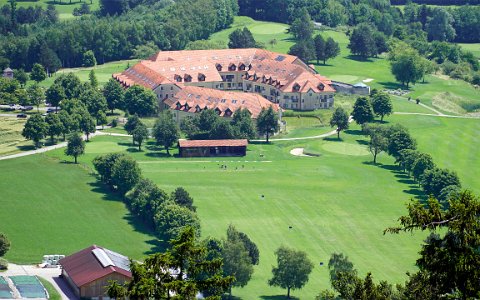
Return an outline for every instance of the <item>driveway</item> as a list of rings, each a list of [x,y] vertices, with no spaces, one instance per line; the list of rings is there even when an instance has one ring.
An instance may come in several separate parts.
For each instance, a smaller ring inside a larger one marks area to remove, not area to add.
[[[61,268],[40,268],[35,265],[18,265],[9,263],[8,270],[4,272],[0,273],[3,276],[26,275],[34,275],[39,276],[45,279],[51,283],[59,293],[63,299],[67,300],[70,299],[78,299],[74,294],[66,282],[66,281],[59,277],[61,273]]]

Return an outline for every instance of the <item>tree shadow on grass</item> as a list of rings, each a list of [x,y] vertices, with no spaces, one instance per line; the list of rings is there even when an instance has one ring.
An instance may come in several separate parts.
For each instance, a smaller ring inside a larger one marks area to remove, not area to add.
[[[357,139],[356,142],[361,145],[369,145],[369,142],[367,140],[363,140]]]
[[[363,136],[364,134],[362,130],[355,130],[350,129],[343,131],[347,134],[361,136],[359,135]]]
[[[35,145],[20,145],[15,147],[21,151],[29,151],[37,149],[33,146]]]
[[[369,58],[364,57],[356,55],[348,55],[343,57],[346,59],[348,59],[361,62],[372,62],[374,61]]]
[[[112,191],[104,184],[97,178],[95,178],[95,180],[91,182],[87,183],[92,187],[91,192],[102,194],[102,200],[112,201],[119,202],[123,202],[123,201],[122,197],[118,194],[117,194]]]
[[[274,300],[291,299],[300,299],[291,295],[288,299],[286,295],[263,295],[259,297],[261,298],[259,299],[270,300]]]
[[[333,137],[326,137],[322,140],[334,142],[343,142],[343,139],[342,138],[338,139],[335,135],[335,137],[331,136]]]
[[[407,87],[402,86],[400,83],[392,82],[379,82],[377,83],[388,89],[404,89]]]
[[[145,154],[145,156],[158,158],[173,157],[178,157],[178,154],[173,154],[175,155],[170,154],[170,155],[165,152],[149,152]]]
[[[222,298],[220,299],[225,300],[240,300],[243,298],[233,295],[222,295]]]

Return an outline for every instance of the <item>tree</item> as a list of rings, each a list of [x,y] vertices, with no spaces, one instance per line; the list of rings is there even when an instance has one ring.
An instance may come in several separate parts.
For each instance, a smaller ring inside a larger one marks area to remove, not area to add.
[[[92,50],[89,50],[83,53],[82,66],[85,67],[92,67],[96,65],[97,63],[94,53]]]
[[[297,18],[292,22],[292,24],[289,29],[289,32],[292,33],[296,40],[311,40],[314,29],[314,25],[310,15],[306,9],[302,8],[299,13]]]
[[[333,40],[333,38],[329,37],[326,41],[324,55],[323,59],[323,63],[325,66],[327,60],[334,58],[340,54],[340,48],[338,43]]]
[[[195,212],[196,208],[193,204],[193,199],[186,190],[182,187],[177,187],[172,193],[170,197],[170,199],[180,206],[183,206]]]
[[[347,256],[342,253],[333,253],[329,261],[328,266],[330,277],[330,281],[333,289],[337,291],[342,299],[353,299],[353,295],[355,290],[355,286],[357,283],[357,271],[349,260]]]
[[[385,93],[381,92],[376,94],[372,97],[371,96],[371,100],[373,111],[376,115],[381,117],[381,118],[382,123],[385,115],[389,115],[393,112],[393,108],[391,100],[389,95]]]
[[[399,150],[399,160],[398,158],[399,163],[403,168],[404,170],[408,172],[409,176],[412,169],[415,161],[420,153],[419,151],[410,149]]]
[[[62,130],[61,134],[63,135],[63,140],[65,141],[67,133],[68,134],[77,131],[80,129],[78,120],[67,112],[62,110],[58,114],[60,121],[62,124]]]
[[[24,87],[28,80],[28,74],[22,69],[18,69],[14,71],[14,78],[20,83],[22,87]]]
[[[275,255],[277,256],[277,267],[273,267],[272,270],[273,277],[267,282],[271,286],[278,286],[287,290],[287,298],[290,298],[290,289],[300,289],[308,282],[308,278],[313,268],[313,263],[308,258],[305,252],[301,251],[296,251],[292,249],[282,246],[275,251]]]
[[[336,127],[337,134],[337,138],[340,139],[340,131],[344,130],[349,128],[349,117],[347,112],[341,107],[337,107],[334,112],[330,120],[330,126],[332,127]]]
[[[350,39],[349,45],[347,47],[351,50],[352,54],[361,56],[362,58],[366,58],[377,54],[376,44],[374,38],[374,29],[368,24],[361,24],[354,28],[351,34]]]
[[[51,137],[51,141],[53,144],[55,140],[54,137],[57,136],[61,135],[64,130],[64,126],[59,117],[57,114],[48,114],[45,119],[46,122],[48,126],[47,134]]]
[[[103,94],[107,102],[107,106],[109,110],[111,110],[112,115],[114,109],[121,109],[123,108],[124,100],[124,90],[118,81],[112,78],[105,84],[103,91]]]
[[[5,234],[1,233],[0,234],[0,257],[4,256],[8,251],[9,250],[11,245],[10,242]]]
[[[155,123],[153,130],[153,135],[158,145],[162,145],[170,156],[169,148],[173,146],[178,140],[179,136],[179,129],[169,110],[165,110],[160,116]]]
[[[124,98],[125,108],[130,115],[136,114],[140,116],[146,116],[154,114],[157,110],[157,101],[156,96],[152,90],[143,87],[138,85],[134,85],[128,89],[125,93]]]
[[[441,7],[435,7],[432,11],[432,16],[426,24],[426,30],[428,34],[428,40],[450,41],[455,38],[455,30],[452,25],[454,21],[453,17],[448,11]]]
[[[33,65],[32,70],[30,74],[30,79],[35,81],[38,83],[46,79],[47,75],[45,70],[43,66],[40,64],[37,63]]]
[[[444,189],[448,187],[456,187],[456,191],[461,188],[461,184],[458,175],[454,172],[447,169],[442,169],[432,166],[428,169],[426,169],[421,178],[420,182],[424,190],[426,195],[432,195],[436,198],[440,200],[447,200],[445,199],[440,199],[440,197]]]
[[[252,262],[252,264],[257,265],[259,264],[259,251],[257,245],[244,233],[237,230],[236,229],[233,225],[229,225],[228,229],[227,230],[227,238],[232,240],[235,239],[240,239],[245,247]]]
[[[41,147],[40,141],[46,136],[48,129],[48,125],[40,114],[35,114],[28,118],[23,129],[22,134],[25,138],[33,141],[36,148]]]
[[[107,103],[102,93],[96,89],[89,87],[84,90],[80,95],[79,100],[84,103],[90,115],[98,121],[99,117],[107,110]]]
[[[278,131],[279,127],[278,121],[278,117],[271,106],[269,106],[268,109],[263,108],[257,118],[257,128],[259,132],[259,134],[264,135],[266,135],[266,142],[269,143],[269,136],[274,133]]]
[[[142,219],[142,220],[153,228],[154,226],[154,216],[169,199],[167,194],[161,189],[153,182],[151,180],[142,178],[125,196],[126,202],[131,211]]]
[[[90,70],[89,75],[89,81],[91,86],[96,89],[98,86],[98,82],[97,78],[95,74],[95,72],[92,68],[92,70]]]
[[[241,109],[236,110],[233,116],[232,121],[232,125],[236,138],[249,139],[253,139],[257,135],[256,131],[255,124],[252,118],[251,119],[251,114],[249,110],[245,108],[245,109],[239,108]]]
[[[27,88],[27,90],[30,100],[30,102],[36,106],[37,108],[37,112],[39,112],[39,107],[45,100],[45,95],[43,90],[39,87],[40,86],[36,83]]]
[[[317,61],[317,64],[319,64],[319,60],[324,60],[325,56],[325,50],[326,46],[325,41],[321,35],[319,34],[314,37],[315,55],[315,57]],[[325,65],[325,60],[324,63]]]
[[[424,71],[422,59],[416,50],[406,48],[401,53],[397,53],[393,59],[390,59],[391,67],[391,73],[395,76],[396,80],[400,82],[408,88],[410,81],[414,83],[423,77]]]
[[[111,174],[111,182],[121,194],[124,194],[132,188],[137,184],[141,177],[141,172],[137,162],[133,158],[129,156],[119,156],[115,161],[112,167]]]
[[[304,40],[300,40],[290,48],[288,54],[296,56],[306,63],[315,58],[315,47],[314,43],[311,39],[308,39]]]
[[[209,138],[212,139],[231,139],[235,138],[235,134],[234,129],[230,123],[230,121],[223,118],[217,120],[214,125],[211,131],[210,130]]]
[[[373,156],[373,163],[376,164],[376,159],[378,154],[382,152],[387,150],[388,142],[388,136],[387,138],[388,130],[383,126],[374,124],[370,124],[366,123],[363,129],[363,131],[367,133],[370,138],[369,145],[369,150]]]
[[[65,154],[69,156],[73,156],[74,158],[75,164],[77,164],[77,157],[84,154],[85,146],[85,142],[82,137],[77,133],[73,133],[68,139],[67,147],[65,150]]]
[[[141,122],[140,118],[136,114],[128,117],[127,121],[124,126],[124,128],[127,132],[129,135],[133,135],[133,132],[135,129]],[[134,140],[132,136],[132,142],[134,146],[135,144],[135,138]]]
[[[90,133],[94,133],[96,130],[95,121],[91,115],[86,111],[85,111],[80,114],[79,115],[79,128],[86,136],[86,141],[89,141],[89,137]]]
[[[60,60],[57,55],[47,44],[43,42],[40,47],[39,60],[40,64],[43,65],[46,70],[47,77],[48,75],[49,77],[51,73],[55,73],[62,65]]]
[[[369,122],[373,121],[374,117],[371,104],[369,100],[365,97],[358,97],[353,107],[353,110],[351,114],[353,119],[357,122],[356,123],[360,125]]]
[[[147,127],[142,123],[140,122],[135,128],[132,133],[132,137],[135,142],[137,142],[139,150],[140,152],[141,150],[141,146],[143,141],[149,138],[147,137],[149,136]]]
[[[155,227],[157,234],[164,238],[165,241],[170,240],[177,236],[182,231],[187,227],[191,227],[195,229],[195,234],[200,237],[200,221],[196,213],[192,211],[185,207],[172,203],[167,203],[156,213],[154,217]]]
[[[230,285],[229,291],[230,295],[232,294],[231,289],[232,286],[241,287],[245,287],[250,280],[254,270],[253,265],[251,259],[248,254],[248,252],[243,243],[236,235],[227,235],[227,239],[223,241],[222,257],[223,259],[223,269],[224,275],[229,276],[235,277],[235,280],[231,286]]]
[[[63,87],[65,94],[65,99],[67,99],[78,98],[83,91],[82,83],[81,82],[79,78],[75,74],[70,72],[70,73],[65,74],[61,74],[60,76],[55,79],[54,84],[58,84]]]
[[[412,173],[415,180],[420,181],[421,178],[425,171],[431,169],[435,167],[435,165],[432,158],[429,154],[423,153],[419,153],[416,157],[412,167]]]
[[[131,57],[135,59],[147,59],[156,53],[160,51],[158,47],[154,42],[150,41],[143,45],[139,45],[137,46],[133,49],[133,53]]]
[[[16,90],[14,95],[18,101],[19,104],[23,106],[31,105],[30,104],[30,98],[26,90],[22,88],[23,89],[20,89]]]
[[[102,181],[109,186],[113,187],[113,182],[112,175],[113,167],[119,158],[127,156],[123,153],[108,153],[110,154],[101,155],[94,157],[93,164],[95,169],[100,176]]]
[[[425,241],[420,252],[420,258],[415,262],[419,269],[416,273],[410,275],[405,287],[405,297],[409,299],[424,299],[431,300],[447,297],[459,299],[468,299],[477,297],[480,292],[480,268],[478,268],[480,257],[478,250],[480,246],[480,224],[477,219],[480,214],[480,201],[470,191],[464,191],[449,199],[450,206],[446,209],[442,209],[442,205],[435,198],[429,198],[427,205],[418,200],[413,200],[407,205],[408,214],[399,218],[399,226],[387,228],[384,233],[393,233],[421,231],[428,230],[430,234]]]
[[[256,47],[257,43],[249,29],[246,27],[242,28],[244,29],[237,29],[232,32],[229,36],[229,40],[228,47],[232,49],[235,48],[252,48]]]
[[[66,97],[64,89],[60,84],[54,83],[47,89],[45,94],[47,102],[51,105],[55,107],[55,111],[57,112],[58,111],[58,107],[60,104]]]
[[[397,124],[389,128],[388,137],[388,142],[387,153],[395,158],[398,163],[401,156],[401,150],[409,149],[414,150],[416,149],[416,142],[410,135],[408,131],[404,126]]]
[[[171,292],[175,297],[183,299],[194,299],[199,292],[206,291],[214,291],[211,299],[218,299],[224,291],[230,286],[234,279],[233,277],[226,277],[221,274],[222,268],[222,258],[207,259],[208,252],[205,247],[196,242],[195,238],[197,235],[192,227],[186,227],[180,234],[170,241],[171,245],[167,251],[163,253],[156,253],[151,255],[141,264],[135,262],[131,264],[132,279],[123,292],[118,292],[119,288],[112,289],[108,288],[108,290],[114,290],[115,294],[109,294],[109,298],[117,294],[124,294],[131,299],[167,299],[171,297]],[[177,270],[178,274],[173,275],[171,270]]]

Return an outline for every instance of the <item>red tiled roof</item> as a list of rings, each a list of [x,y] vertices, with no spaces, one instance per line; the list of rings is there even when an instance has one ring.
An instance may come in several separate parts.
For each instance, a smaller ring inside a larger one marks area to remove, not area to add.
[[[89,247],[64,258],[58,261],[78,288],[82,286],[112,273],[118,273],[131,278],[131,272],[128,271],[120,267],[110,265],[105,267],[102,265],[93,252],[94,249],[104,249],[104,248],[93,245]]]
[[[172,97],[167,98],[163,103],[167,105],[172,109],[177,110],[181,110],[191,112],[196,112],[196,107],[198,106],[200,110],[207,109],[220,109],[220,116],[224,116],[225,110],[226,112],[228,108],[232,114],[240,108],[249,110],[253,118],[256,118],[263,108],[272,107],[276,112],[280,109],[278,105],[271,102],[259,94],[217,90],[213,89],[191,86],[184,86],[183,89],[178,92]],[[179,103],[181,107],[177,107],[177,103]]]
[[[232,147],[247,146],[249,142],[245,139],[225,139],[223,140],[179,140],[179,146],[183,148],[186,147],[217,147],[228,146]]]

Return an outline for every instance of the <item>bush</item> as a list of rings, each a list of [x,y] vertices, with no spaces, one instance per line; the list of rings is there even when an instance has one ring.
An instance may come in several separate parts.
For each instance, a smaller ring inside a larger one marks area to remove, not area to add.
[[[111,124],[110,124],[112,128],[113,128],[117,127],[118,123],[118,120],[117,119],[113,119],[111,122]]]
[[[8,268],[8,261],[2,258],[0,258],[0,270],[7,270]]]

